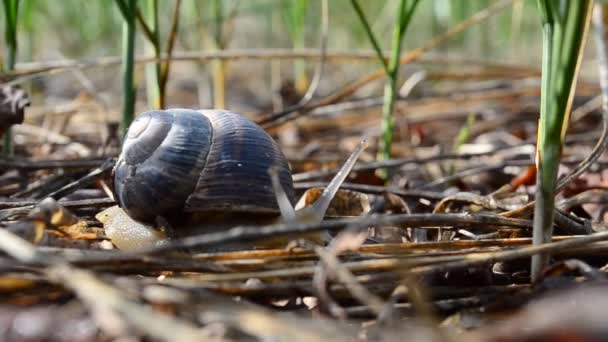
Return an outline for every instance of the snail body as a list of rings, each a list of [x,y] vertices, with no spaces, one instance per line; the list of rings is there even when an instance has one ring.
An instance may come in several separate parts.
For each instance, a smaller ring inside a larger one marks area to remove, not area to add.
[[[129,128],[121,154],[114,169],[115,196],[119,205],[132,218],[140,222],[154,225],[160,216],[172,225],[178,225],[195,216],[207,213],[256,213],[262,215],[278,215],[279,209],[268,170],[272,167],[276,168],[280,182],[290,202],[294,202],[294,193],[291,175],[287,161],[275,142],[261,127],[237,114],[228,111],[206,110],[171,109],[149,111],[139,115]]]
[[[221,231],[239,225],[303,222],[320,222],[334,196],[352,168],[365,146],[365,141],[361,142],[313,205],[298,210],[294,209],[294,189],[288,162],[276,143],[261,127],[237,114],[222,110],[169,109],[148,111],[139,115],[130,126],[124,141],[122,151],[113,170],[114,196],[118,205],[98,214],[98,219],[104,223],[106,234],[120,249],[137,249],[151,247],[162,243],[168,238]],[[161,235],[155,229],[159,226],[167,228]]]

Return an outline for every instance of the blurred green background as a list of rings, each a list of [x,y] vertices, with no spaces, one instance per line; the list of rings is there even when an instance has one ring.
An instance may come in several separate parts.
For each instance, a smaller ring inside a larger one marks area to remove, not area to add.
[[[119,54],[121,45],[120,35],[122,18],[113,1],[103,0],[64,0],[60,2],[44,0],[21,0],[19,18],[19,62],[54,58],[58,52],[69,58],[87,58]],[[529,47],[540,47],[540,26],[535,0],[514,1],[512,6],[500,14],[468,31],[440,50],[454,54],[465,52],[467,56],[499,61],[515,60],[522,63],[536,62],[540,51]],[[293,47],[293,26],[298,24],[291,14],[298,0],[223,0],[221,12],[225,19],[222,31],[230,48]],[[416,10],[415,17],[405,43],[407,49],[414,48],[494,2],[487,0],[422,0]],[[182,0],[181,17],[178,49],[185,50],[203,49],[205,45],[206,35],[215,35],[217,18],[213,0]],[[330,18],[329,48],[338,50],[359,49],[371,49],[367,37],[348,0],[329,0]],[[375,32],[382,40],[384,47],[388,47],[397,0],[382,1],[365,1],[361,2]],[[316,47],[318,43],[318,31],[320,27],[320,1],[305,1],[303,20],[304,42],[306,47]],[[159,20],[166,36],[169,27],[174,1],[165,0],[159,2]],[[143,51],[144,44],[137,44],[139,53]],[[137,41],[143,43],[143,36],[139,35]]]
[[[321,16],[321,0],[182,0],[174,53],[212,51],[218,49],[234,50],[261,49],[318,49],[320,44]],[[107,56],[120,56],[122,43],[122,16],[113,0],[64,0],[60,2],[45,0],[20,0],[18,28],[18,69],[36,66],[26,62],[38,62],[68,60],[90,61]],[[540,69],[541,55],[541,27],[535,0],[513,1],[497,14],[458,35],[427,55],[491,63],[503,63],[531,66]],[[239,59],[226,64],[226,107],[239,111],[269,110],[272,96],[277,93],[282,82],[293,80],[297,84],[311,80],[316,61],[283,60],[279,61]],[[488,0],[421,0],[404,40],[404,53],[421,46],[481,10],[498,2]],[[167,89],[167,106],[213,107],[213,66],[210,60],[172,63]],[[329,0],[328,51],[350,52],[365,51],[373,55],[371,44],[349,0]],[[328,94],[365,73],[380,67],[378,60],[370,58],[364,61],[328,61],[318,94]],[[359,1],[382,48],[388,52],[398,0],[383,1]],[[82,75],[90,80],[98,94],[106,94],[109,103],[120,102],[120,65],[83,69]],[[81,83],[74,81],[74,75],[64,73],[36,78],[47,102],[50,97],[72,98],[84,89]],[[164,44],[167,40],[176,0],[158,1],[160,41]],[[138,24],[135,48],[137,56],[153,56],[150,46]],[[145,101],[145,70],[139,64],[135,71],[135,82],[139,92],[137,101]],[[363,96],[381,93],[382,87],[368,87],[357,94]],[[402,77],[418,69],[417,65],[408,65],[400,69]],[[423,67],[460,70],[447,63],[440,63]],[[152,0],[139,0],[138,5],[144,16],[146,3]],[[583,76],[595,73],[583,68]],[[3,36],[2,47],[6,46]]]

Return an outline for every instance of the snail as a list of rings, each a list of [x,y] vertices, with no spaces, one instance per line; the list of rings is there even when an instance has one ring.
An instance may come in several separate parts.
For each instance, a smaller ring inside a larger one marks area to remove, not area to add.
[[[275,141],[258,125],[236,113],[220,110],[169,109],[148,111],[138,115],[129,128],[119,157],[113,170],[114,196],[119,208],[114,207],[101,215],[107,234],[120,249],[135,249],[162,242],[166,237],[153,227],[170,227],[171,235],[178,237],[214,231],[238,224],[254,222],[264,224],[279,219],[285,222],[296,221],[321,221],[330,202],[356,161],[363,148],[363,143],[356,149],[319,198],[313,205],[296,211],[293,207],[295,197],[289,164]],[[195,231],[183,227],[198,227]]]

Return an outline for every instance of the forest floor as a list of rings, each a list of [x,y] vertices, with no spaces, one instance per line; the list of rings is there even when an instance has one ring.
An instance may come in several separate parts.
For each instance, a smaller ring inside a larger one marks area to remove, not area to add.
[[[541,247],[531,247],[532,208],[535,178],[534,159],[540,88],[539,71],[533,68],[430,56],[409,69],[395,109],[395,141],[390,160],[376,161],[382,99],[374,90],[334,99],[317,95],[313,101],[284,116],[273,115],[272,99],[263,101],[240,81],[227,92],[235,109],[261,124],[277,141],[290,163],[296,193],[312,202],[364,136],[370,141],[322,223],[263,225],[239,222],[233,229],[186,239],[175,239],[165,246],[138,251],[121,251],[108,238],[97,214],[115,205],[110,172],[120,151],[117,113],[119,101],[93,89],[77,92],[56,77],[53,82],[31,84],[29,91],[62,93],[63,102],[32,97],[32,105],[26,108],[24,124],[13,127],[16,157],[0,160],[0,297],[0,340],[102,340],[146,337],[171,340],[409,340],[418,341],[477,340],[481,341],[600,340],[608,336],[605,292],[608,240],[605,223],[608,184],[605,177],[606,158],[602,157],[579,177],[565,184],[557,199],[553,242]],[[576,169],[607,138],[596,81],[579,81],[560,170],[562,176]],[[327,246],[305,244],[268,248],[266,241],[299,233],[328,231],[333,237]],[[195,107],[199,96],[191,81],[176,78],[170,89],[170,106]],[[540,281],[532,285],[529,274],[530,256],[540,252],[551,253],[551,264]],[[287,80],[274,97],[284,108],[297,103],[301,96]],[[363,56],[328,57],[329,63],[340,64]],[[137,109],[146,110],[146,103],[140,102]],[[249,241],[248,248],[237,242]]]

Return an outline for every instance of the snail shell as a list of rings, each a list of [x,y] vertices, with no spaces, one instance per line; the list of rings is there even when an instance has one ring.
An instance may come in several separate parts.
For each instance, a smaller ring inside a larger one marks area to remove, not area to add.
[[[138,221],[153,224],[161,217],[173,224],[180,222],[196,213],[217,212],[275,214],[279,212],[268,169],[276,166],[281,184],[289,199],[293,203],[294,193],[291,175],[286,159],[273,139],[259,126],[235,113],[219,110],[205,110],[171,109],[150,111],[140,114],[131,124],[124,142],[122,151],[114,170],[114,187],[116,200],[129,216]]]

